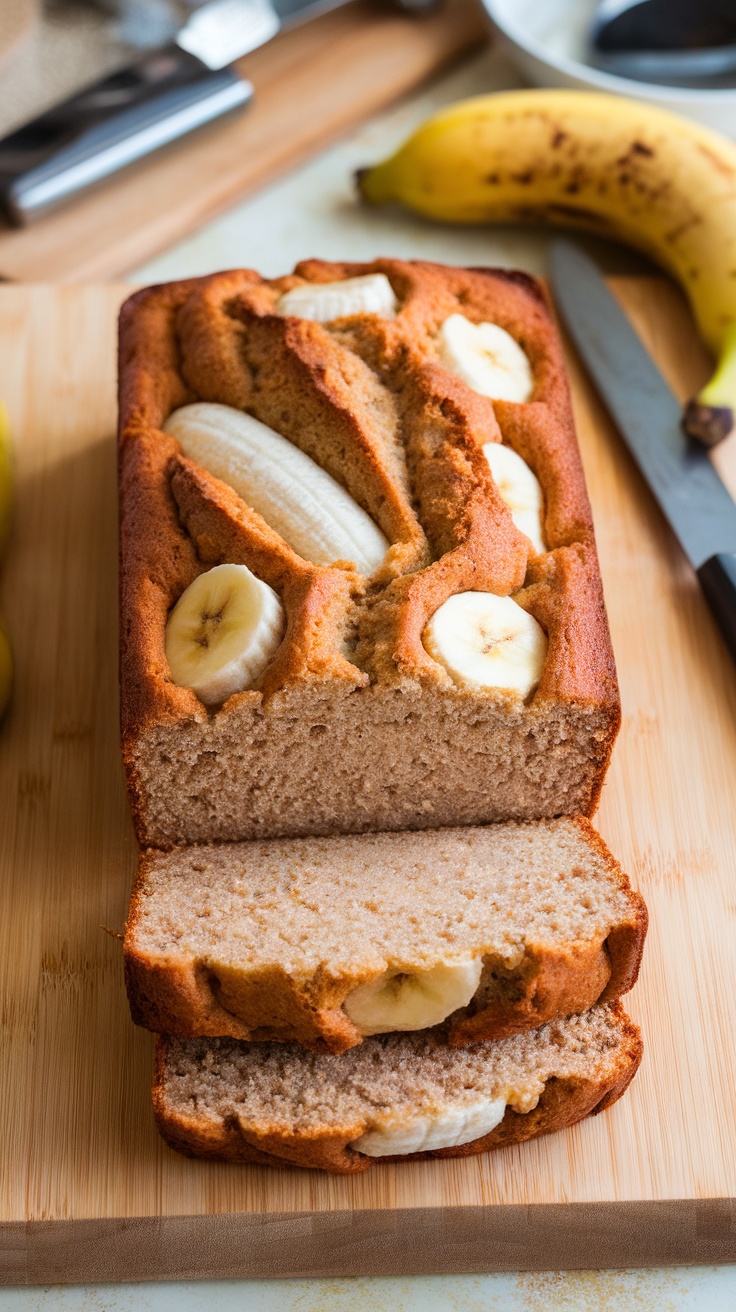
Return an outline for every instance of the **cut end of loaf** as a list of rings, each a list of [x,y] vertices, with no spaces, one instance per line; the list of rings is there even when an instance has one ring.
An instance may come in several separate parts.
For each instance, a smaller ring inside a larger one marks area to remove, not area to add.
[[[122,707],[124,754],[137,833],[142,845],[158,846],[298,835],[470,824],[594,812],[619,723],[619,701],[584,479],[574,431],[561,343],[544,298],[533,281],[504,271],[456,269],[419,261],[379,260],[367,266],[311,260],[273,281],[245,269],[152,289],[129,300],[121,316]],[[368,589],[346,586],[346,571],[331,565],[315,571],[225,483],[184,461],[164,426],[174,410],[198,400],[244,410],[320,465],[373,521],[392,545]],[[284,642],[260,681],[209,715],[190,690],[172,686],[162,657],[161,638],[169,609],[199,572],[225,561],[244,564],[277,591],[288,615]],[[528,700],[458,687],[421,644],[426,622],[450,596],[471,590],[515,597],[545,631],[549,647],[539,683]],[[531,366],[535,386],[529,404],[490,400],[441,365],[437,333],[452,314],[498,325],[519,343]],[[386,277],[398,304],[397,315],[356,314],[325,324],[279,315],[278,302],[290,290],[369,275]],[[537,555],[496,487],[481,447],[501,440],[529,465],[543,490],[545,551]]]

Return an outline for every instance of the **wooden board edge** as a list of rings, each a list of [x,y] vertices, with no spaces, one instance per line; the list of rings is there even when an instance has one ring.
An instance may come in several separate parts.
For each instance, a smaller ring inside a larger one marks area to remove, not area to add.
[[[736,1262],[736,1199],[711,1199],[413,1209],[310,1213],[272,1213],[93,1219],[0,1224],[0,1285],[34,1285],[126,1281],[398,1275],[627,1268]]]

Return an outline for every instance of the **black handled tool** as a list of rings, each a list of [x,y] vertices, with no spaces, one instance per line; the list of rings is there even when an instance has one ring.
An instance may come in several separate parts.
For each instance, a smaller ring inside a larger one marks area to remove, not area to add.
[[[561,239],[552,244],[551,281],[555,301],[574,342],[640,470],[698,576],[703,591],[728,648],[736,660],[736,504],[715,469],[706,450],[684,433],[681,423],[681,406],[610,291],[595,263],[574,243]]]
[[[346,0],[215,0],[193,7],[193,11],[173,42],[161,48],[143,53],[130,65],[87,87],[0,140],[0,205],[11,224],[23,225],[136,160],[224,114],[246,105],[254,95],[252,85],[228,65],[272,39],[284,25],[289,27],[342,4]]]

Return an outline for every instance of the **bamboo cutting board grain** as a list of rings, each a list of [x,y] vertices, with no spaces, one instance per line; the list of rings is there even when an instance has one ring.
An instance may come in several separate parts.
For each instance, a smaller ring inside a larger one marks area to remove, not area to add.
[[[447,0],[437,12],[417,19],[380,0],[355,1],[282,35],[238,62],[238,71],[253,82],[256,93],[253,106],[202,129],[119,174],[91,192],[21,230],[0,225],[0,279],[14,281],[74,281],[118,277],[175,243],[253,190],[290,169],[479,46],[487,35],[487,23],[478,0]]]
[[[258,1275],[343,1274],[608,1266],[721,1261],[736,1258],[736,807],[736,677],[694,581],[616,435],[572,361],[577,417],[594,508],[625,715],[599,818],[600,829],[648,899],[652,921],[641,980],[628,1003],[647,1040],[643,1067],[627,1096],[610,1111],[549,1139],[466,1160],[376,1166],[359,1178],[189,1162],[157,1139],[149,1107],[152,1039],[129,1021],[123,988],[120,941],[105,930],[121,931],[135,855],[118,756],[116,653],[116,516],[114,447],[114,320],[122,287],[0,289],[0,394],[7,398],[18,443],[18,508],[1,591],[19,665],[14,704],[0,735],[0,975],[2,979],[0,1278],[8,1283]],[[657,280],[626,280],[617,287],[678,390],[687,392],[705,376],[705,363],[675,289]],[[736,447],[717,456],[736,492]]]

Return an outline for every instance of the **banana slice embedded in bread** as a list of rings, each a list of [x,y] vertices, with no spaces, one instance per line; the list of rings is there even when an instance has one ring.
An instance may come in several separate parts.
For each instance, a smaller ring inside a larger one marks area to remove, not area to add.
[[[547,638],[539,623],[511,598],[475,591],[455,594],[442,604],[428,622],[423,632],[423,644],[429,655],[444,667],[457,686],[475,689],[496,689],[527,698],[539,681],[547,652]]]
[[[282,295],[276,304],[277,313],[325,323],[349,316],[365,314],[375,314],[385,318],[394,318],[398,308],[398,302],[390,282],[384,273],[375,273],[354,278],[324,283],[312,283],[296,287]]]
[[[373,520],[335,479],[290,441],[249,414],[221,404],[200,402],[175,410],[165,424],[165,430],[178,440],[186,456],[232,487],[247,505],[256,510],[302,557],[317,564],[328,565],[340,561],[353,562],[360,573],[369,576],[381,565],[390,545]]]
[[[438,345],[441,360],[449,370],[464,381],[473,391],[493,399],[520,402],[528,401],[534,389],[534,379],[528,357],[515,339],[504,329],[497,324],[487,322],[475,323],[457,312],[445,320],[440,329]]]
[[[214,705],[253,685],[264,671],[281,643],[285,625],[285,611],[277,594],[244,565],[223,564],[200,574],[181,596],[169,615],[165,637],[165,651],[174,684],[192,689],[205,704]]]
[[[587,821],[563,819],[527,824],[211,845],[142,854],[123,943],[128,992],[134,1019],[150,1029],[180,1034],[294,1040],[339,1052],[360,1043],[368,1033],[424,1029],[446,1019],[451,1043],[465,1043],[526,1029],[567,1011],[578,1011],[630,989],[636,977],[647,923],[645,906]]]

